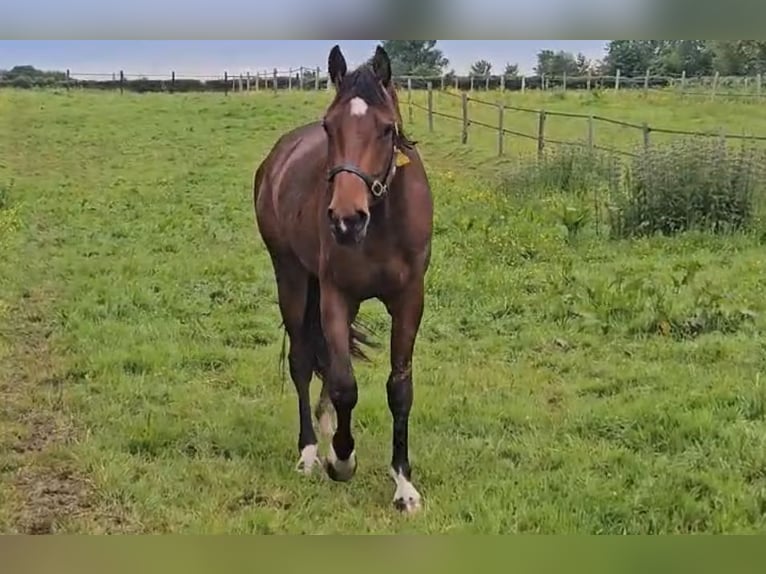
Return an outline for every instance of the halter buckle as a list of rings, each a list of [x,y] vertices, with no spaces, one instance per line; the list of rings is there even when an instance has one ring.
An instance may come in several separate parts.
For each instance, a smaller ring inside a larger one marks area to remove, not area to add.
[[[386,191],[386,185],[382,183],[382,182],[378,180],[374,180],[370,187],[371,192],[374,197],[378,198],[383,195]]]

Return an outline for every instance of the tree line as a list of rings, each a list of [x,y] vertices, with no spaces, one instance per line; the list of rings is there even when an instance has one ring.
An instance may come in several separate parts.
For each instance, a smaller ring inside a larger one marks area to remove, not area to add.
[[[583,76],[589,73],[605,76],[614,76],[618,69],[623,76],[634,77],[643,76],[648,72],[655,76],[679,76],[684,72],[688,77],[713,75],[716,71],[725,76],[751,76],[766,72],[766,41],[752,40],[721,41],[717,40],[613,40],[606,43],[604,55],[601,59],[591,60],[581,53],[544,49],[538,52],[534,73],[539,76]],[[388,40],[382,42],[392,60],[395,75],[432,76],[455,75],[454,69],[447,71],[449,60],[438,46],[436,40],[414,41]],[[504,75],[511,78],[520,76],[518,63],[507,62],[501,71],[495,71],[489,61],[481,58],[472,64],[470,72],[474,76]]]
[[[724,76],[753,76],[766,72],[766,41],[754,40],[613,40],[606,43],[604,57],[594,60],[589,59],[583,54],[545,49],[538,51],[534,71],[537,77],[581,77],[590,73],[597,76],[615,76],[618,69],[623,77],[642,77],[648,72],[653,76],[680,76],[683,72],[688,77],[709,76],[717,72]],[[449,69],[450,61],[438,45],[438,40],[386,40],[381,42],[391,57],[394,76],[447,77],[450,81],[457,75],[454,69]],[[40,70],[30,65],[18,65],[9,70],[0,70],[0,79],[4,84],[22,87],[58,85],[67,79],[65,72]],[[472,63],[470,75],[483,77],[504,75],[507,79],[518,79],[520,75],[518,63],[507,62],[500,71],[493,70],[493,65],[484,58]],[[173,86],[180,90],[198,88],[199,81],[180,80]],[[208,89],[226,89],[222,81],[206,82]],[[307,84],[313,81],[314,70],[305,69],[304,80]],[[154,89],[156,83],[142,78],[139,83],[147,89]],[[98,82],[102,87],[115,82]],[[80,81],[81,84],[97,83]],[[284,80],[279,78],[280,85]]]

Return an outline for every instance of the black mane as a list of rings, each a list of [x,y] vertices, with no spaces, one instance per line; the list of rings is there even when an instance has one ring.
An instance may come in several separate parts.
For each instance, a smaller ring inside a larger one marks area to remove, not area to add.
[[[369,64],[365,64],[346,75],[342,81],[338,93],[339,98],[350,99],[356,97],[360,97],[366,101],[369,105],[382,105],[386,103],[386,94],[377,77]]]

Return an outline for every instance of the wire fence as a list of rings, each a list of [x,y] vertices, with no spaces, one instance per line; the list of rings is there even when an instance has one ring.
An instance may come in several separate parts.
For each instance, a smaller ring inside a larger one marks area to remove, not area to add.
[[[761,74],[752,77],[726,76],[722,75],[689,77],[684,73],[677,76],[655,75],[649,69],[643,76],[633,77],[622,76],[618,69],[614,75],[598,75],[591,72],[575,75],[548,75],[544,74],[526,75],[484,74],[422,76],[402,75],[395,78],[399,86],[412,90],[425,90],[429,84],[434,90],[481,91],[519,91],[523,93],[528,90],[551,91],[584,90],[663,90],[672,89],[687,96],[746,98],[761,98],[765,96]],[[210,91],[222,93],[267,90],[329,90],[331,85],[327,72],[320,67],[301,66],[296,68],[231,72],[226,70],[219,74],[182,74],[174,71],[164,74],[145,74],[121,70],[105,73],[80,72],[71,70],[30,74],[0,73],[0,87],[17,87],[21,88],[48,87],[69,89],[82,88],[145,92],[169,92]]]
[[[497,101],[479,97],[467,91],[456,92],[447,90],[439,94],[460,101],[460,114],[439,109],[435,106],[434,90],[429,82],[426,89],[426,104],[415,101],[410,90],[405,104],[408,110],[410,120],[413,120],[413,110],[425,111],[429,132],[436,131],[434,118],[438,117],[460,123],[460,142],[465,145],[469,143],[470,128],[474,126],[496,132],[497,140],[497,155],[502,157],[505,153],[506,135],[535,142],[538,157],[542,157],[547,145],[571,146],[603,151],[629,157],[637,157],[639,153],[614,146],[600,145],[595,140],[596,124],[607,124],[633,130],[640,134],[643,147],[648,149],[651,144],[653,134],[709,138],[719,138],[726,141],[766,142],[766,135],[728,133],[723,130],[708,131],[679,129],[632,122],[595,114],[539,109],[512,105],[501,98]],[[583,137],[572,139],[552,138],[547,133],[547,120],[551,117],[556,117],[580,120],[584,122]],[[506,112],[515,112],[536,116],[536,130],[531,133],[505,127]],[[492,124],[485,116],[479,119],[471,112],[477,110],[469,104],[494,110],[496,121]]]

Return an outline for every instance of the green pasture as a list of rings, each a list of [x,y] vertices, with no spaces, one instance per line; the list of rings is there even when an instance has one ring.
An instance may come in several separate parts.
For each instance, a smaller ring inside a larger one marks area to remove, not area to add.
[[[574,235],[565,218],[571,197],[550,189],[522,194],[497,191],[496,178],[536,144],[508,136],[505,159],[494,158],[497,133],[472,126],[467,147],[459,143],[460,123],[437,117],[431,134],[423,110],[415,110],[410,131],[425,158],[436,202],[433,256],[424,319],[415,354],[415,400],[409,436],[415,483],[424,498],[424,511],[413,517],[398,516],[392,507],[393,484],[386,472],[390,456],[390,418],[385,397],[387,353],[375,353],[371,364],[357,366],[360,396],[353,420],[360,469],[347,485],[296,474],[297,406],[289,377],[284,384],[277,366],[282,338],[271,267],[254,225],[251,183],[253,170],[284,130],[321,115],[330,93],[136,94],[2,90],[0,94],[0,451],[0,532],[364,533],[683,533],[766,532],[766,384],[764,235],[759,227],[726,236],[699,232],[616,241],[587,223]],[[766,113],[756,104],[655,93],[504,95],[510,105],[595,114],[666,127],[766,134]],[[626,148],[641,143],[641,132],[598,125],[596,143]],[[546,129],[551,138],[586,138],[586,122],[549,117]],[[362,307],[385,344],[389,319],[378,302]],[[507,112],[507,128],[536,134],[535,115]],[[460,99],[436,93],[435,109],[460,115]],[[494,124],[496,111],[470,105],[473,116]],[[412,96],[425,105],[425,92]]]

